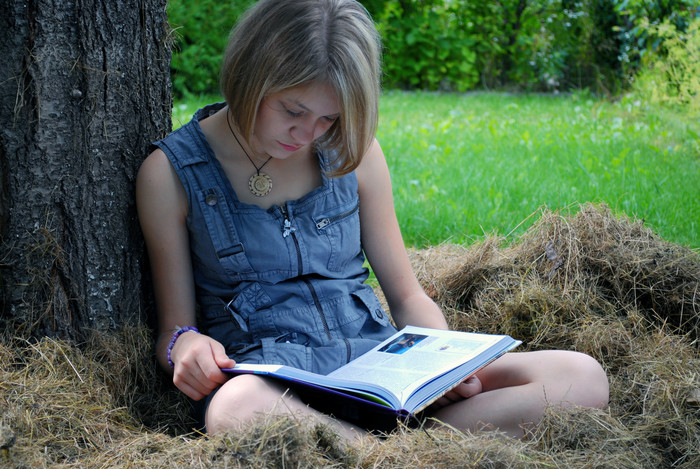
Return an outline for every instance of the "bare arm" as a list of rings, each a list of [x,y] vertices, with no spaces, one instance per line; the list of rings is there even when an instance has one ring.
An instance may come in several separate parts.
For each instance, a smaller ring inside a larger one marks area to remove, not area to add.
[[[165,370],[170,370],[166,351],[169,341],[177,327],[195,326],[195,295],[186,219],[187,213],[187,198],[183,187],[165,154],[160,150],[155,150],[144,162],[137,177],[136,194],[139,217],[149,254],[158,313],[159,336],[156,346],[157,359]],[[200,399],[228,378],[218,368],[224,366],[233,366],[233,361],[226,356],[222,345],[208,337],[191,332],[186,332],[180,336],[172,350],[171,358],[175,365],[173,383],[193,399]]]
[[[392,316],[400,329],[406,325],[411,325],[441,329],[447,329],[448,325],[440,309],[426,294],[415,277],[406,252],[394,208],[390,177],[385,158],[379,144],[375,141],[357,171],[359,186],[361,227],[363,246],[368,259],[387,299]],[[444,396],[436,403],[436,407],[442,407],[478,394],[482,391],[482,384],[478,377],[472,376]]]
[[[408,325],[447,329],[447,323],[440,309],[426,294],[415,277],[403,241],[395,212],[389,171],[382,151],[376,140],[363,159],[356,172],[359,186],[361,232],[364,251],[386,297],[393,318],[399,328]]]

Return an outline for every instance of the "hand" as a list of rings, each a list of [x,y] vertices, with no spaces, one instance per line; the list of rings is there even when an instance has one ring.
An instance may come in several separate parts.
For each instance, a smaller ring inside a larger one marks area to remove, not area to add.
[[[222,344],[208,336],[189,331],[182,334],[177,340],[171,351],[171,359],[174,364],[173,382],[177,388],[194,400],[200,400],[229,379],[229,375],[221,371],[221,368],[231,368],[235,366],[235,361],[228,357]]]
[[[465,399],[467,399],[482,392],[482,383],[476,375],[472,375],[436,401],[434,405],[438,408],[444,407]]]

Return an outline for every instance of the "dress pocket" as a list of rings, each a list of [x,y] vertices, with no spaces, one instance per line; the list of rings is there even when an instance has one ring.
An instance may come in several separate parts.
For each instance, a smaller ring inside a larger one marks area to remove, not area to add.
[[[311,349],[304,345],[286,341],[279,341],[278,338],[269,337],[262,339],[262,353],[263,363],[270,364],[280,364],[310,371],[312,370]]]
[[[198,200],[215,253],[223,270],[233,279],[238,280],[254,277],[254,272],[246,256],[245,249],[236,230],[228,204],[221,190],[217,187],[202,190],[198,194]]]
[[[356,200],[352,205],[347,205],[318,217],[314,219],[317,230],[320,236],[325,238],[330,248],[329,253],[329,257],[327,266],[330,271],[338,272],[343,270],[347,263],[358,256],[361,251],[361,240],[359,210],[359,201]]]
[[[248,332],[249,328],[249,322],[252,315],[259,309],[269,306],[272,300],[262,287],[257,283],[252,283],[242,289],[238,294],[227,303],[225,308],[231,316],[232,320],[236,322],[242,330]]]
[[[389,315],[384,311],[379,300],[374,292],[369,287],[355,291],[351,294],[359,300],[368,311],[373,323],[382,327],[391,327]]]

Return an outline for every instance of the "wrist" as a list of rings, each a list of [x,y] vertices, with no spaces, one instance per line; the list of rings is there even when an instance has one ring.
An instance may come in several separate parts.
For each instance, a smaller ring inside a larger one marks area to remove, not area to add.
[[[182,328],[178,326],[171,339],[166,349],[167,361],[171,369],[174,369],[174,364],[172,360],[171,354],[176,342],[181,335],[187,332],[192,332],[199,333],[199,331],[196,327],[190,326],[182,327]]]

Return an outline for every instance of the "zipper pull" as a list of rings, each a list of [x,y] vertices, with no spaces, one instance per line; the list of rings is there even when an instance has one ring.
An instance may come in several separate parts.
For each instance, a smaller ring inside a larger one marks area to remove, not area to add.
[[[324,218],[319,221],[316,224],[317,229],[322,229],[328,225],[330,224],[330,222],[329,218]]]
[[[283,237],[287,237],[292,233],[296,231],[294,227],[293,228],[289,219],[285,218],[284,222]]]
[[[282,233],[284,238],[288,237],[291,233],[295,232],[296,230],[292,225],[287,212],[286,206],[281,206],[281,211],[284,217],[284,224],[283,231]]]

